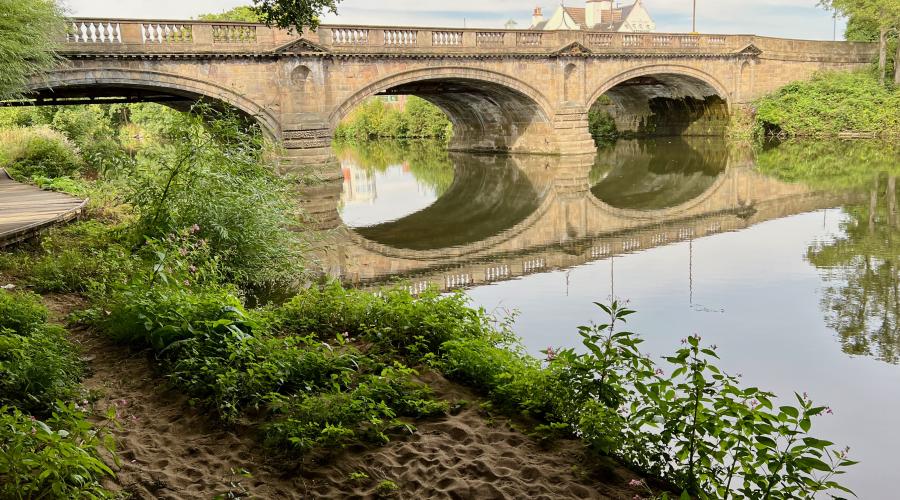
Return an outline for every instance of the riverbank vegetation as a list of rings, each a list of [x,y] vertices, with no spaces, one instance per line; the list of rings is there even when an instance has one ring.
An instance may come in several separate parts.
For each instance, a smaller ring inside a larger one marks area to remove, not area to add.
[[[849,73],[837,72],[816,74],[810,81],[792,83],[759,100],[753,105],[755,109],[754,124],[757,134],[762,136],[793,137],[803,136],[812,137],[836,136],[843,133],[860,134],[869,136],[900,137],[900,88],[881,85],[870,70]]]
[[[396,104],[379,97],[370,98],[353,110],[338,126],[334,135],[335,139],[349,141],[364,141],[374,139],[427,139],[448,142],[452,136],[452,125],[446,115],[439,108],[423,99],[409,95],[402,104]]]
[[[97,131],[69,125],[89,123],[58,109],[7,112],[6,122],[19,126],[2,148],[8,158],[33,157],[8,151],[31,150],[15,134],[32,133],[56,137],[56,146],[76,158],[75,166],[58,171],[18,168],[19,179],[100,196],[88,220],[52,231],[40,244],[0,255],[0,273],[35,292],[79,294],[87,303],[69,321],[117,343],[149,351],[166,381],[224,426],[240,425],[287,463],[313,463],[353,446],[407,439],[418,425],[445,417],[467,402],[439,397],[429,381],[434,373],[476,389],[490,402],[482,411],[524,418],[524,429],[544,444],[575,437],[595,459],[614,456],[650,479],[622,487],[642,497],[659,488],[696,495],[779,498],[811,497],[817,491],[841,489],[832,476],[854,463],[829,443],[808,436],[813,420],[828,410],[801,396],[791,405],[761,390],[744,386],[715,366],[716,352],[693,336],[661,366],[639,351],[640,337],[618,329],[632,312],[618,305],[602,306],[604,322],[582,328],[583,349],[548,349],[543,360],[524,354],[508,325],[467,304],[465,296],[386,290],[379,295],[345,289],[336,284],[309,287],[301,238],[287,228],[295,215],[258,131],[234,116],[203,108],[184,115],[151,104],[89,111],[97,128],[112,128],[108,152],[88,148]],[[8,301],[4,319],[3,335],[31,335],[39,359],[27,353],[0,358],[5,381],[22,379],[7,358],[48,371],[43,377],[65,377],[47,394],[24,384],[36,394],[8,401],[4,416],[20,424],[33,415],[73,412],[46,405],[78,400],[76,358],[59,327],[42,326],[23,334],[21,324],[45,325],[36,295]],[[101,443],[81,437],[78,455],[94,461]],[[92,485],[109,471],[97,465],[84,481]],[[85,155],[111,158],[101,172]],[[267,302],[266,297],[294,295],[291,300]],[[93,435],[89,424],[79,424],[82,433]],[[19,439],[16,432],[1,439]]]

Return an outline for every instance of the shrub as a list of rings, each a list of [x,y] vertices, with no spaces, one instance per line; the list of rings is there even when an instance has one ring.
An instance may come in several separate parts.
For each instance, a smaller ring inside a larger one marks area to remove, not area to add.
[[[114,443],[110,435],[93,428],[83,413],[71,405],[59,404],[49,419],[43,421],[27,415],[16,408],[0,407],[0,498],[20,499],[27,498],[115,498],[114,494],[101,486],[101,479],[114,474],[100,457],[98,452],[102,448],[114,453]]]
[[[50,231],[41,241],[40,249],[36,252],[11,254],[9,258],[11,262],[3,266],[38,292],[84,293],[97,298],[108,292],[110,288],[124,284],[130,277],[138,264],[128,248],[119,243],[121,228],[102,224],[96,221],[84,221]]]
[[[11,293],[0,289],[0,405],[12,405],[22,410],[37,414],[47,414],[57,400],[68,400],[76,393],[81,372],[81,366],[74,349],[66,339],[65,330],[60,327],[46,324],[47,312],[36,295],[29,293]]]
[[[800,136],[828,136],[847,131],[872,133],[887,136],[900,135],[900,89],[890,89],[879,84],[877,77],[870,72],[838,72],[817,74],[810,81],[793,83],[756,102],[756,121],[762,132],[769,135]]]
[[[48,317],[48,311],[43,305],[39,296],[28,292],[9,292],[0,288],[0,328],[8,329],[24,335],[30,333],[42,325]]]
[[[48,128],[36,127],[37,128],[15,129],[0,131],[0,166],[8,169],[12,175],[29,180],[34,176],[55,177],[70,176],[81,168],[82,162],[74,148],[63,135]]]
[[[444,113],[437,107],[421,98],[410,96],[402,110],[395,107],[386,105],[383,99],[377,97],[365,101],[340,123],[335,132],[335,138],[341,140],[362,141],[380,138],[411,139],[435,139],[447,142],[452,136],[452,124]]]
[[[311,288],[304,291],[273,313],[273,327],[285,333],[303,334],[317,334],[328,337],[346,332],[354,337],[360,335],[386,349],[399,351],[417,359],[440,352],[441,345],[450,340],[480,337],[502,339],[506,338],[494,330],[486,313],[482,310],[466,307],[467,300],[462,293],[443,296],[432,290],[415,297],[403,290],[388,290],[380,297],[361,291],[344,289],[337,282],[321,288]]]
[[[210,108],[201,106],[194,109],[195,114],[174,117],[164,128],[162,144],[145,150],[139,162],[139,169],[128,180],[129,199],[137,216],[135,231],[139,243],[146,238],[159,239],[191,227],[197,227],[198,237],[207,240],[212,254],[218,257],[228,280],[248,289],[265,289],[292,288],[302,275],[301,242],[299,235],[290,229],[299,222],[293,215],[297,212],[284,181],[275,178],[271,163],[266,163],[264,146],[258,130],[250,129],[234,115],[216,113]]]

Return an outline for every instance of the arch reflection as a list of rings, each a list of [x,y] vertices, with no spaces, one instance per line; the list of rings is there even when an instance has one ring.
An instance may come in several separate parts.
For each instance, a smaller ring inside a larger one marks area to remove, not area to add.
[[[351,164],[346,159],[352,155],[353,166],[351,174],[364,178],[368,185],[362,188],[359,181],[353,185],[356,207],[350,207],[347,200],[348,188],[345,180],[345,200],[341,212],[346,224],[366,240],[398,249],[429,250],[454,247],[479,242],[514,226],[532,214],[539,207],[540,195],[527,174],[516,166],[511,157],[442,152],[437,148],[419,149],[395,145],[354,145],[350,151],[342,152],[345,167]],[[371,175],[378,171],[392,170],[403,170],[400,181],[384,189],[378,185],[379,180],[389,182],[397,180]],[[348,212],[367,210],[357,202],[370,202],[369,211],[380,211],[380,221],[356,214],[356,223]],[[380,199],[395,212],[377,210],[376,205]],[[410,190],[409,182],[417,183],[420,191]],[[403,213],[396,213],[398,205]]]
[[[647,140],[620,140],[613,146],[600,151],[594,168],[591,173],[592,194],[598,199],[615,208],[637,210],[658,210],[678,206],[698,197],[712,187],[718,177],[722,175],[728,162],[728,155],[724,141],[704,138],[675,137]]]

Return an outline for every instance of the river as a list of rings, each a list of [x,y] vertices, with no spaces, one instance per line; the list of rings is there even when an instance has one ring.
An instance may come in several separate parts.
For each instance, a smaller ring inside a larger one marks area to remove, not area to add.
[[[344,175],[342,191],[329,233],[332,243],[324,260],[331,273],[347,283],[372,290],[398,280],[414,292],[433,285],[443,290],[463,288],[474,304],[500,315],[516,313],[515,331],[534,355],[550,346],[581,346],[576,327],[603,319],[593,301],[626,300],[637,312],[628,327],[647,339],[643,349],[656,357],[675,351],[682,338],[695,333],[718,346],[723,369],[743,375],[744,382],[787,396],[803,391],[835,411],[816,420],[812,434],[850,447],[853,458],[861,461],[842,480],[862,498],[895,498],[900,432],[895,426],[900,412],[900,222],[896,176],[900,176],[900,154],[885,144],[862,142],[806,142],[755,147],[730,145],[713,138],[667,138],[651,140],[621,140],[586,157],[508,156],[449,153],[432,144],[377,143],[337,147]]]

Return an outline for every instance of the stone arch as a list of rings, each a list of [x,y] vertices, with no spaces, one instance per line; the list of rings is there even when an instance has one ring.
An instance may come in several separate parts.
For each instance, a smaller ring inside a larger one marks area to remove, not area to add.
[[[626,135],[648,136],[657,135],[723,135],[734,96],[726,86],[713,75],[689,66],[669,64],[637,67],[623,72],[609,79],[596,89],[587,102],[590,107],[602,96],[606,95],[612,103],[611,109],[618,129]]]
[[[449,67],[425,68],[393,74],[371,83],[354,92],[336,107],[329,116],[329,125],[332,129],[355,107],[371,96],[382,94],[400,94],[415,95],[425,99],[442,109],[454,125],[454,138],[449,148],[453,150],[509,152],[555,153],[559,151],[552,121],[554,107],[549,103],[543,93],[518,79],[501,73],[480,69],[453,66]]]
[[[281,127],[279,121],[270,111],[248,98],[224,87],[202,80],[163,72],[114,68],[89,68],[85,69],[65,69],[52,72],[29,83],[30,91],[43,97],[77,95],[106,95],[111,92],[127,90],[139,93],[160,92],[176,97],[182,97],[186,101],[208,98],[221,102],[234,108],[257,122],[265,135],[271,139],[279,140],[281,136]]]

